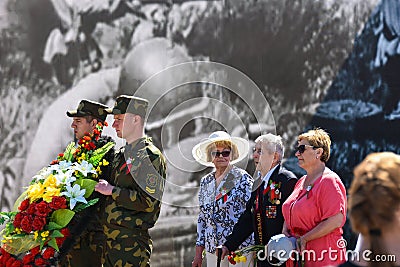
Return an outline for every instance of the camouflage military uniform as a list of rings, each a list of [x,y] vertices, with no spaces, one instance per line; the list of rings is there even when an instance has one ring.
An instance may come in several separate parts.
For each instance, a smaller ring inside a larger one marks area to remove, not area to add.
[[[103,259],[103,266],[107,267],[122,266],[131,266],[140,267],[149,266],[150,256],[152,249],[152,242],[148,232],[148,229],[154,226],[159,216],[166,174],[166,167],[165,160],[159,149],[152,144],[151,138],[147,137],[143,137],[124,147],[115,155],[113,167],[113,173],[109,182],[115,186],[112,192],[112,195],[107,197],[106,201],[104,223],[104,230],[107,237],[106,248],[106,252]]]

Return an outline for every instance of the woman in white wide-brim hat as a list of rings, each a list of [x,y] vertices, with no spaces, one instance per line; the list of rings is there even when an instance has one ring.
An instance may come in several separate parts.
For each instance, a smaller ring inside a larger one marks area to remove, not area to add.
[[[193,156],[197,162],[203,165],[216,168],[211,172],[203,177],[200,182],[199,201],[199,214],[197,228],[196,253],[191,267],[200,267],[203,261],[202,256],[203,250],[206,250],[207,267],[216,266],[217,262],[217,258],[215,255],[216,248],[223,245],[227,236],[231,233],[235,224],[242,213],[245,209],[247,200],[250,198],[253,181],[252,177],[244,170],[233,165],[242,160],[247,156],[249,149],[249,144],[244,138],[232,137],[227,133],[222,131],[218,131],[213,133],[205,140],[196,145],[192,151]],[[253,235],[243,242],[241,248],[254,244]],[[226,267],[231,266],[226,257],[221,263],[221,267]],[[248,266],[249,262],[238,264],[234,266]]]

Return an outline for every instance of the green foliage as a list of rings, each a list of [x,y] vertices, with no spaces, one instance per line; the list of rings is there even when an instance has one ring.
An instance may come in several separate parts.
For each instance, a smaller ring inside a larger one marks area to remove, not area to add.
[[[60,209],[53,212],[51,217],[50,220],[50,224],[53,226],[57,227],[57,226],[61,228],[53,228],[56,229],[60,229],[66,227],[66,226],[71,220],[75,214],[75,212],[68,209]]]
[[[72,163],[73,159],[73,155],[76,150],[75,145],[75,144],[76,143],[72,142],[66,147],[63,158],[67,161],[71,161]]]
[[[89,164],[90,163],[94,166],[98,166],[99,163],[104,156],[115,144],[110,142],[111,143],[108,143],[103,146],[102,147],[95,150],[89,160]]]
[[[0,212],[0,225],[4,224],[6,222],[10,221],[17,213],[18,212]]]
[[[81,188],[86,190],[85,195],[84,194],[85,199],[89,197],[93,193],[95,186],[97,183],[97,181],[90,179],[80,179],[75,182],[75,184],[79,184]]]
[[[89,199],[88,203],[84,204],[86,203],[81,203],[77,204],[75,208],[74,209],[75,212],[79,212],[85,209],[86,208],[91,206],[97,203],[100,200],[97,198],[94,199],[90,200]]]

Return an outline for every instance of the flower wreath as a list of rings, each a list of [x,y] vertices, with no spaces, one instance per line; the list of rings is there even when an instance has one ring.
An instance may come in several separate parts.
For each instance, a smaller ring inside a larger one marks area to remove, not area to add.
[[[50,166],[43,168],[33,177],[28,188],[16,201],[13,212],[0,212],[0,224],[7,222],[2,232],[2,245],[0,249],[0,266],[47,266],[55,263],[57,259],[57,252],[70,233],[67,227],[76,213],[80,212],[86,208],[97,203],[98,198],[88,200],[92,194],[98,178],[102,171],[101,167],[110,164],[102,157],[116,144],[109,142],[97,149],[95,142],[99,139],[104,126],[108,126],[106,122],[103,124],[99,122],[91,135],[87,133],[79,140],[77,146],[73,141],[66,147],[65,152],[58,155],[57,159],[52,161]]]

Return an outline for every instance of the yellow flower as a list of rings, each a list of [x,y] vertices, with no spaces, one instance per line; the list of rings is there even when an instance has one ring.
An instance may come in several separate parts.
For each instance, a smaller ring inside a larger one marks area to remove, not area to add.
[[[240,256],[239,259],[240,262],[246,262],[247,260],[246,256]]]
[[[60,188],[54,187],[48,187],[43,195],[43,200],[49,203],[51,202],[53,197],[55,196],[59,196],[60,194]]]
[[[45,180],[43,184],[44,187],[56,187],[57,185],[57,181],[56,177],[52,174],[48,176]]]
[[[41,236],[45,238],[45,237],[49,236],[49,231],[43,231],[41,234]]]
[[[39,234],[38,231],[35,231],[34,234],[34,239],[36,240],[37,239]]]
[[[104,166],[110,165],[109,164],[109,162],[107,160],[103,159],[102,164]]]
[[[44,188],[43,184],[39,183],[35,183],[35,184],[30,185],[27,190],[27,193],[31,203],[35,201],[36,200],[40,199],[44,193]]]

